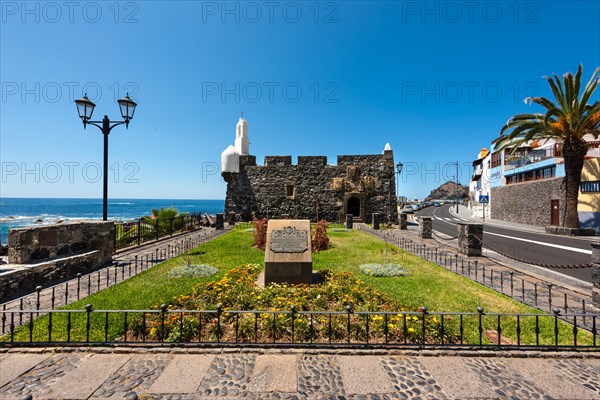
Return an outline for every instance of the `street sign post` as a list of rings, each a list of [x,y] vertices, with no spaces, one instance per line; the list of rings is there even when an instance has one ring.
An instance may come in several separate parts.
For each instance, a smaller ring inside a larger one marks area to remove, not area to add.
[[[489,205],[489,195],[480,195],[479,198],[479,203],[483,205],[483,214],[482,219],[484,223],[485,221],[485,207],[488,203]]]

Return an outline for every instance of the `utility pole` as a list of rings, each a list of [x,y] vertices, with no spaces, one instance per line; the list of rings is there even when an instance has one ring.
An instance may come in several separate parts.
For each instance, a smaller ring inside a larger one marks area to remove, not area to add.
[[[457,160],[456,165],[456,180],[455,193],[456,211],[457,216],[459,211],[458,202],[458,194],[459,176],[459,163]]]

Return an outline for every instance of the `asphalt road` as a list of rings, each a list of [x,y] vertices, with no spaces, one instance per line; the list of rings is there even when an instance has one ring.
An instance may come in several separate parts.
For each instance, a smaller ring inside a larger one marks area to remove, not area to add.
[[[498,249],[501,254],[535,264],[566,265],[588,264],[591,260],[591,242],[598,242],[598,238],[591,239],[575,238],[538,233],[484,224],[483,246]],[[452,237],[457,237],[457,223],[467,221],[451,214],[449,210],[450,204],[440,207],[426,207],[415,214],[420,217],[427,216],[433,217],[433,230]],[[574,269],[561,268],[553,270],[591,283],[591,268],[580,268]]]

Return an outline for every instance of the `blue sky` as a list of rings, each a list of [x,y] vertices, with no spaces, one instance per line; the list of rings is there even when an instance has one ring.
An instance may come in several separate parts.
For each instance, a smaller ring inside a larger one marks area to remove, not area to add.
[[[403,1],[262,2],[208,1],[40,2],[2,1],[0,37],[0,119],[1,195],[8,197],[101,197],[102,134],[93,126],[84,130],[72,101],[86,92],[97,105],[94,117],[120,117],[116,100],[127,92],[140,104],[128,130],[117,126],[110,135],[110,198],[170,198],[223,199],[226,187],[219,174],[221,151],[234,141],[235,125],[242,110],[249,123],[250,151],[262,163],[264,155],[326,155],[333,164],[337,154],[371,154],[380,152],[389,141],[397,159],[405,163],[397,194],[421,198],[445,181],[454,178],[453,161],[461,164],[460,182],[468,184],[471,162],[482,147],[487,147],[512,114],[533,111],[522,99],[531,95],[550,95],[543,75],[573,71],[583,62],[585,80],[600,63],[600,7],[597,1],[559,1],[425,2]]]

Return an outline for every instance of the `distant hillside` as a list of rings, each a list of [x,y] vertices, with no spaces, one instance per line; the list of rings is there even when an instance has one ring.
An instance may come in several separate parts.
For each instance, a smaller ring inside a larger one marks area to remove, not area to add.
[[[457,183],[450,181],[448,181],[437,188],[431,191],[429,196],[425,198],[425,201],[429,201],[439,199],[455,199],[457,192],[460,199],[468,198],[469,192],[468,186],[461,185],[459,184],[457,190]]]

